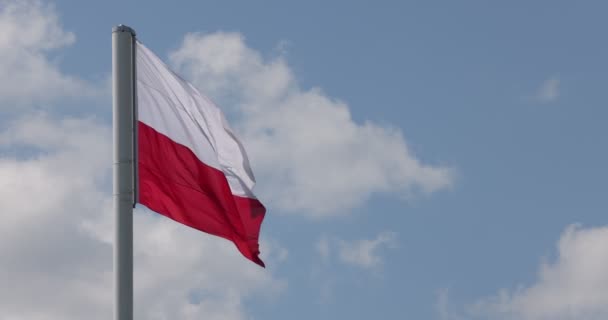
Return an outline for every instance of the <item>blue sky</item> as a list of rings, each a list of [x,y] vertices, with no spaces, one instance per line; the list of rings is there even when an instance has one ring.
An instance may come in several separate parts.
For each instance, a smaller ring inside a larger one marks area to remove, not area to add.
[[[312,1],[298,2],[193,1],[140,3],[63,1],[3,1],[0,10],[0,83],[0,168],[1,212],[17,212],[0,231],[0,278],[19,285],[13,292],[0,293],[0,309],[14,319],[79,319],[94,313],[102,319],[111,316],[111,233],[110,154],[111,98],[109,90],[112,26],[123,23],[135,28],[141,41],[223,107],[251,153],[259,193],[269,210],[262,230],[269,268],[262,270],[241,258],[229,243],[193,232],[139,208],[136,214],[136,313],[139,319],[440,319],[607,319],[608,310],[608,224],[606,220],[608,185],[607,110],[608,46],[605,41],[607,3],[599,1],[409,2]],[[41,297],[45,302],[34,308],[29,301]]]

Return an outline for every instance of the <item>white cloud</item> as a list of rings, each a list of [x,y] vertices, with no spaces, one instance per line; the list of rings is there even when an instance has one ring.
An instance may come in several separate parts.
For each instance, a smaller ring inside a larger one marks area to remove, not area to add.
[[[437,291],[437,298],[435,307],[437,313],[440,320],[463,320],[467,319],[455,313],[454,308],[450,300],[449,295],[449,288],[442,288]]]
[[[210,317],[218,319],[245,319],[243,312],[243,299],[254,294],[271,298],[284,289],[286,283],[273,278],[271,271],[261,268],[242,257],[232,243],[205,234],[152,214],[137,216],[135,231],[137,235],[135,258],[137,262],[135,273],[139,276],[136,282],[136,295],[139,314],[146,319],[198,319]],[[265,252],[264,258],[268,261],[270,267],[276,266],[277,261],[284,259],[285,249],[268,246],[263,241],[262,246]]]
[[[370,122],[358,123],[353,121],[347,103],[326,96],[319,88],[301,89],[283,56],[265,59],[256,51],[248,47],[240,34],[219,32],[207,35],[187,34],[181,47],[169,56],[175,68],[216,100],[236,118],[235,127],[244,139],[259,181],[258,192],[271,206],[287,212],[296,212],[315,217],[348,213],[351,208],[361,205],[374,193],[383,192],[407,196],[418,193],[428,194],[449,186],[453,180],[449,168],[424,164],[411,153],[399,129]]]
[[[2,196],[0,211],[4,213],[0,229],[0,280],[6,290],[0,291],[0,309],[3,317],[10,319],[73,319],[85,317],[91,314],[107,314],[104,309],[110,298],[111,284],[108,278],[111,267],[111,247],[101,244],[82,230],[79,225],[88,218],[104,213],[108,194],[102,191],[104,177],[108,175],[107,164],[109,147],[108,128],[86,119],[72,119],[52,121],[45,115],[32,115],[9,126],[0,136],[3,148],[11,150],[0,153],[0,192]],[[41,141],[35,137],[45,137]]]
[[[337,259],[341,262],[348,265],[359,267],[365,269],[372,269],[380,267],[383,263],[383,259],[380,252],[384,248],[395,248],[397,245],[397,237],[395,232],[385,231],[378,234],[375,238],[369,239],[361,239],[348,241],[336,238],[329,238],[323,235],[316,243],[315,248],[322,261],[326,262],[333,258]]]
[[[327,237],[323,236],[318,240],[316,244],[316,248],[315,248],[320,257],[324,260],[328,259],[330,257],[331,251],[330,245],[329,241]]]
[[[0,134],[0,193],[3,199],[0,203],[0,211],[4,213],[0,231],[0,280],[5,290],[0,290],[0,308],[4,319],[109,319],[112,314],[112,245],[113,221],[108,179],[111,175],[110,128],[91,119],[55,119],[51,116],[38,114],[28,116],[14,122]],[[141,319],[199,319],[203,316],[213,319],[246,319],[244,300],[253,295],[271,298],[285,288],[285,282],[274,278],[271,271],[260,268],[242,257],[229,241],[206,235],[149,212],[139,210],[135,215],[135,284],[136,314]],[[265,259],[271,268],[286,258],[287,252],[275,243],[263,241]]]
[[[447,320],[450,319],[448,289],[445,289],[445,288],[438,291],[437,296],[436,309],[439,316],[439,319],[443,320]]]
[[[543,82],[541,86],[535,96],[536,100],[545,103],[556,101],[559,97],[559,91],[560,79],[556,76],[552,76]]]
[[[342,266],[353,267],[378,275],[384,262],[383,253],[382,251],[387,248],[394,248],[397,246],[396,233],[387,231],[379,233],[375,238],[371,239],[345,240],[335,237],[321,236],[314,245],[314,249],[319,259],[313,261],[310,276],[311,283],[318,284],[318,289],[317,302],[323,304],[331,303],[335,296],[336,287],[339,282],[340,275],[335,272],[338,263]]]
[[[53,6],[37,1],[0,1],[0,109],[14,110],[15,104],[24,105],[35,103],[47,103],[58,98],[90,96],[96,95],[100,91],[79,78],[62,73],[55,62],[48,58],[48,53],[72,44],[75,40],[74,34],[63,30]]]
[[[512,291],[504,289],[494,296],[480,300],[472,308],[472,314],[481,316],[485,319],[551,320],[600,320],[608,318],[608,264],[608,227],[583,228],[573,225],[566,229],[558,243],[558,256],[555,262],[542,263],[536,282],[528,286],[521,286],[517,289]]]
[[[364,239],[352,242],[348,242],[343,240],[339,242],[339,257],[342,262],[352,265],[368,269],[375,268],[381,266],[383,262],[379,252],[383,247],[394,248],[396,245],[396,234],[392,232],[382,232],[373,239]]]
[[[480,318],[473,314],[470,309],[464,309],[460,306],[453,302],[450,297],[450,290],[447,288],[440,288],[436,294],[435,310],[439,320],[470,320],[479,319],[490,320],[495,318],[484,316]]]

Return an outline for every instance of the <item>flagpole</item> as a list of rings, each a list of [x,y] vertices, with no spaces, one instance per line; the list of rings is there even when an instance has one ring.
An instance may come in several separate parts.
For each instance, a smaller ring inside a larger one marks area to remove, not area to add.
[[[115,291],[114,310],[114,320],[133,320],[133,208],[135,201],[134,161],[135,155],[134,149],[135,113],[134,108],[135,96],[134,92],[135,42],[135,31],[128,26],[118,25],[112,29],[112,60],[113,104],[113,143],[114,147],[113,160],[113,198],[115,215],[114,270],[114,287]]]

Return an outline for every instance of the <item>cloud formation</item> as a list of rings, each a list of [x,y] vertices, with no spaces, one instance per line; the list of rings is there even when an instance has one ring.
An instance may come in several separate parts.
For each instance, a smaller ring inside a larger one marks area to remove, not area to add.
[[[556,76],[552,76],[543,82],[541,86],[535,96],[536,100],[541,101],[539,102],[547,103],[556,101],[559,97],[560,91],[559,93],[560,79]]]
[[[375,269],[382,266],[383,260],[380,251],[386,248],[395,248],[397,245],[397,237],[395,232],[385,231],[380,233],[372,239],[361,239],[349,241],[335,238],[321,237],[317,242],[315,248],[317,252],[323,261],[328,261],[333,258],[335,258],[344,264],[370,270]]]
[[[340,241],[339,246],[339,258],[344,263],[355,266],[368,269],[378,267],[382,265],[383,261],[378,252],[384,247],[387,248],[394,248],[396,245],[396,234],[392,232],[382,232],[373,239],[364,239],[353,242]]]
[[[90,96],[98,95],[98,89],[79,78],[61,72],[58,66],[48,55],[57,50],[70,45],[76,40],[73,33],[64,31],[60,24],[58,16],[53,6],[39,1],[0,1],[0,8],[0,72],[0,110],[14,110],[15,105],[47,104],[60,98]]]
[[[3,261],[0,265],[0,278],[4,287],[13,289],[0,291],[0,307],[3,317],[25,319],[74,319],[86,317],[91,314],[107,315],[111,289],[111,246],[104,245],[82,230],[80,224],[96,215],[108,214],[109,197],[102,187],[105,177],[110,173],[107,163],[110,145],[109,140],[98,137],[109,137],[109,129],[89,119],[76,119],[52,120],[46,115],[29,115],[12,123],[0,136],[2,148],[0,152],[0,193],[3,199],[0,203],[0,210],[5,213],[0,229],[0,255]]]
[[[181,46],[169,55],[174,68],[221,104],[235,120],[234,125],[244,140],[259,181],[257,193],[273,207],[283,211],[319,217],[349,213],[349,209],[362,205],[372,194],[382,192],[405,196],[431,193],[449,186],[453,178],[449,168],[425,164],[413,155],[399,129],[370,122],[357,123],[352,119],[348,104],[325,95],[320,88],[302,89],[283,57],[264,59],[260,53],[248,47],[240,34],[219,32],[207,35],[196,33],[187,34]]]
[[[513,291],[504,289],[494,296],[479,300],[471,309],[471,314],[479,316],[483,319],[554,320],[599,320],[608,318],[608,247],[608,227],[583,228],[575,224],[566,228],[559,241],[557,247],[558,255],[556,261],[543,263],[540,267],[537,281],[530,285],[523,285]]]

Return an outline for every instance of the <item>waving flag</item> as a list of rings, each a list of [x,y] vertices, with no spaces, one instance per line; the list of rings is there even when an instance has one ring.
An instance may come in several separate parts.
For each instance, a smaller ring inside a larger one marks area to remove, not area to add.
[[[264,266],[259,257],[259,246],[258,241],[261,224],[266,210],[251,192],[255,182],[245,150],[229,126],[222,111],[209,99],[202,94],[192,85],[175,74],[152,52],[138,41],[136,47],[137,135],[138,159],[137,175],[139,183],[139,202],[154,211],[191,227],[232,241],[243,255],[258,264]]]

